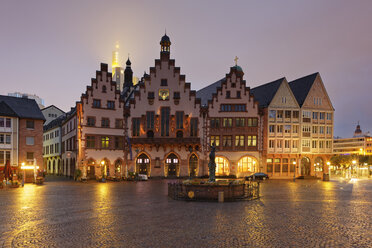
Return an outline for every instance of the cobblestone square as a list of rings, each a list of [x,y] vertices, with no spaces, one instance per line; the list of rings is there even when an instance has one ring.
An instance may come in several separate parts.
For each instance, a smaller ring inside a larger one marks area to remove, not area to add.
[[[311,180],[296,180],[296,182],[281,180],[270,180],[262,184],[262,196],[259,200],[225,203],[173,201],[167,197],[167,180],[152,180],[145,182],[137,182],[79,183],[66,180],[59,180],[50,179],[42,186],[27,184],[24,188],[0,190],[0,247],[372,247],[372,180],[355,180],[347,181],[337,180],[326,182]]]

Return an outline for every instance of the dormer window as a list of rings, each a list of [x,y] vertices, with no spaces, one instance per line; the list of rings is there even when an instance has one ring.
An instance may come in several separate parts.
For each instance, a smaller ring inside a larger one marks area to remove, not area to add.
[[[102,93],[106,93],[106,86],[102,86]]]
[[[168,86],[167,79],[161,79],[161,86]]]

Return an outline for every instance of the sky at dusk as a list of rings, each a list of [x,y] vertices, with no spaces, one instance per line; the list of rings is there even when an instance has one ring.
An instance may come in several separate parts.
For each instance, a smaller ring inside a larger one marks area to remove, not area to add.
[[[116,40],[120,43],[121,62],[125,62],[129,52],[135,76],[140,77],[154,65],[154,59],[159,58],[160,47],[159,42],[166,29],[172,43],[171,54],[193,89],[197,90],[222,78],[234,64],[234,56],[240,57],[238,63],[244,70],[247,86],[253,87],[285,76],[288,81],[316,72],[320,73],[335,110],[335,136],[351,137],[358,119],[363,131],[372,131],[372,1],[313,0],[309,1],[200,1],[141,1],[76,1],[1,0],[0,5],[0,63],[1,81],[0,94],[18,91],[37,95],[45,100],[46,105],[54,104],[67,112],[79,99],[102,62],[110,64]]]

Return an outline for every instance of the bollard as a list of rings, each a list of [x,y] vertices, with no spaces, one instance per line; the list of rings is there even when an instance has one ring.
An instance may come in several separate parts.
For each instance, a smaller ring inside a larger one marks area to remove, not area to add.
[[[223,203],[224,201],[224,193],[225,192],[222,191],[218,192],[218,201],[219,203]]]

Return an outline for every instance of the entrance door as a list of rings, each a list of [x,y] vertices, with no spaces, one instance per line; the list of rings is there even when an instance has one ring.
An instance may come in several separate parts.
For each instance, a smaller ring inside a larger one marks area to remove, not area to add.
[[[301,159],[301,175],[304,176],[309,176],[310,174],[310,159],[306,157],[305,157]]]
[[[149,172],[148,170],[150,167],[150,160],[148,156],[146,154],[142,153],[137,159],[136,161],[136,165],[138,174],[144,174],[148,176],[149,176]]]
[[[177,169],[179,165],[179,161],[177,156],[176,155],[172,153],[167,157],[166,162],[168,169],[168,176],[177,176]]]
[[[198,159],[196,155],[194,154],[193,153],[190,157],[189,161],[189,165],[190,177],[195,177],[196,175],[197,168],[198,164]]]
[[[95,168],[92,164],[91,166],[88,166],[87,169],[87,177],[89,177],[89,179],[94,179],[95,177]]]

